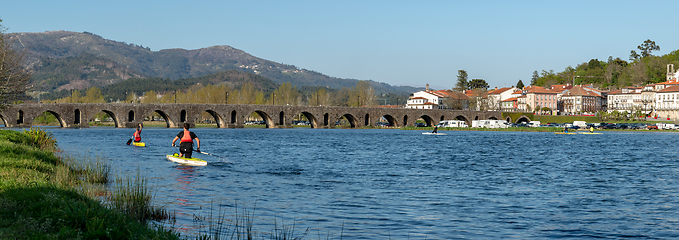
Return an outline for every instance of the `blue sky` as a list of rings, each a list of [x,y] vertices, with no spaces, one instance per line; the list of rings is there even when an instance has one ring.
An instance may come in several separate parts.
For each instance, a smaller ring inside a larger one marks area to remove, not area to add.
[[[649,38],[662,48],[653,55],[661,55],[679,49],[678,31],[675,26],[679,1],[394,1],[153,1],[46,1],[5,1],[0,9],[0,19],[7,32],[38,32],[60,30],[95,33],[105,38],[149,47],[154,51],[171,48],[195,49],[218,45],[228,45],[265,59],[292,65],[337,77],[384,82],[394,85],[423,86],[427,83],[438,89],[454,87],[458,69],[466,70],[471,78],[483,78],[493,87],[512,86],[521,79],[528,84],[534,70],[553,70],[557,72],[592,59],[606,60],[611,56],[628,60],[630,51]]]

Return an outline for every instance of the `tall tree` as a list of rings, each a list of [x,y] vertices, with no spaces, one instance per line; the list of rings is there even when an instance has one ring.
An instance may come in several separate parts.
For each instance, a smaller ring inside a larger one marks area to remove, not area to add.
[[[270,104],[281,105],[301,105],[301,95],[296,86],[292,86],[291,82],[286,82],[273,92],[273,95],[271,101],[273,102]]]
[[[524,85],[522,81],[523,80],[519,80],[516,85],[517,88],[522,89],[524,88]]]
[[[630,57],[630,61],[634,61],[647,57],[652,56],[651,52],[654,51],[660,50],[660,47],[656,45],[655,41],[653,41],[649,39],[647,39],[640,45],[636,48],[640,50],[640,54],[638,54],[635,50],[631,50]]]
[[[351,89],[348,101],[348,105],[354,107],[377,105],[376,100],[375,92],[374,90],[368,81],[360,81]]]
[[[468,75],[466,71],[464,70],[458,70],[457,81],[454,89],[458,91],[468,90]]]
[[[469,82],[468,86],[470,90],[479,89],[487,90],[489,87],[488,83],[485,80],[481,79],[473,79]]]
[[[12,42],[4,35],[5,29],[0,24],[0,110],[20,98],[29,89],[28,82],[32,76],[23,65],[23,59],[24,55],[17,52],[11,48]]]
[[[538,80],[540,77],[538,72],[537,70],[533,72],[530,84],[531,86],[535,86],[536,85]]]
[[[653,51],[660,50],[660,47],[656,45],[655,41],[653,41],[649,39],[645,40],[642,44],[637,47],[641,52],[641,58],[651,56],[651,52]]]

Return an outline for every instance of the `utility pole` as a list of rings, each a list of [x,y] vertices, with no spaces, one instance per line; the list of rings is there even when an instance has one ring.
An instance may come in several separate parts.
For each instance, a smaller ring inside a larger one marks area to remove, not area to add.
[[[177,101],[177,91],[175,88],[174,93],[174,102],[176,105]]]
[[[225,92],[225,104],[228,104],[228,92]]]

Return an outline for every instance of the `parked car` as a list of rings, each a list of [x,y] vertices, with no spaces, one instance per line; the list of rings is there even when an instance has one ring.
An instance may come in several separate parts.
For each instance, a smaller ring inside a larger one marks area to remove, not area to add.
[[[658,127],[655,125],[648,125],[647,128],[649,130],[658,130]]]

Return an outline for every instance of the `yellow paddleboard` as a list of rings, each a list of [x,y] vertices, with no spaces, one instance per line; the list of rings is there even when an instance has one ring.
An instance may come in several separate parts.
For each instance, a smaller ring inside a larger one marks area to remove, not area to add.
[[[567,132],[554,132],[554,134],[562,134],[573,135],[578,133],[571,132],[565,133]]]
[[[197,158],[189,158],[179,157],[178,154],[174,154],[176,155],[166,155],[166,158],[171,161],[185,165],[194,166],[206,166],[207,162],[201,159]]]
[[[145,143],[143,142],[134,142],[132,143],[134,146],[145,147]]]
[[[590,133],[591,132],[580,132],[580,134],[601,134],[603,133],[598,133],[594,132]]]

